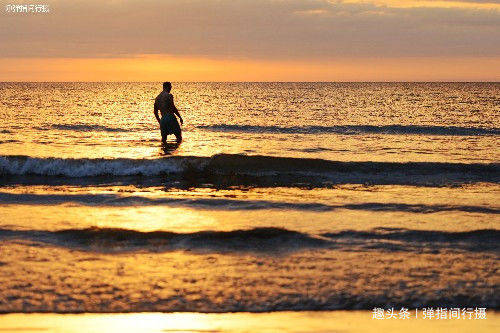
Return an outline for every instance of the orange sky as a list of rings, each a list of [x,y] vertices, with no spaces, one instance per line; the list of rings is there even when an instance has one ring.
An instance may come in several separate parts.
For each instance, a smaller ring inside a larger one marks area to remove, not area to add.
[[[88,58],[6,58],[0,64],[0,71],[3,81],[163,81],[167,79],[174,81],[495,81],[499,79],[500,58],[385,58],[339,59],[326,62],[288,61],[266,61],[190,58],[182,57],[170,57],[158,55],[146,55],[129,58],[102,58],[98,59]]]
[[[50,8],[50,14],[0,14],[0,81],[298,81],[500,81],[500,5],[498,1],[476,0],[251,0],[107,0],[46,0]],[[14,0],[8,3],[26,3]]]

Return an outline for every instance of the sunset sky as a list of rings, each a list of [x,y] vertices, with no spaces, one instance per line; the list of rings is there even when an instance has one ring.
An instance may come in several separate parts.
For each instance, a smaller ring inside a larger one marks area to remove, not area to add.
[[[0,81],[160,81],[168,79],[174,81],[500,81],[500,1],[460,0],[452,1],[336,0],[82,0],[3,1],[0,17]],[[15,3],[49,4],[50,14],[6,13],[5,5]]]

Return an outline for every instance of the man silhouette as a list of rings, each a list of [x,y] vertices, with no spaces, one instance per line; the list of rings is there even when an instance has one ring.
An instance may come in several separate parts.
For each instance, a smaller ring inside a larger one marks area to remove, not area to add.
[[[179,112],[174,103],[173,99],[173,95],[170,93],[172,86],[170,82],[163,82],[163,91],[156,97],[154,105],[154,114],[160,126],[162,140],[161,138],[162,144],[166,144],[167,136],[170,134],[174,134],[178,143],[182,142],[182,135],[180,126],[175,115],[179,116],[180,123],[183,124],[183,120]],[[161,114],[161,120],[159,116],[158,109]]]

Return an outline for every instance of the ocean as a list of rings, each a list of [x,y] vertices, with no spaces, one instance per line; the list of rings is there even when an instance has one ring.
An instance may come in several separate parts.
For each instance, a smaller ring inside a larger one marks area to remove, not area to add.
[[[417,308],[428,307],[499,307],[500,165],[500,83],[174,83],[172,93],[184,120],[182,144],[176,145],[174,137],[162,148],[159,129],[153,114],[153,101],[161,90],[161,83],[0,83],[0,312],[252,312],[371,309],[375,307]]]

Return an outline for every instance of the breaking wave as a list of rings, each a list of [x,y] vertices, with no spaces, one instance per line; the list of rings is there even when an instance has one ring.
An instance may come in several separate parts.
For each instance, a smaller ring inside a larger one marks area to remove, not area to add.
[[[139,175],[152,176],[173,173],[180,173],[183,169],[182,164],[182,160],[176,159],[153,159],[149,160],[145,159],[88,159],[36,158],[24,156],[4,156],[0,158],[0,175],[27,175],[50,176],[81,177],[104,176],[134,176]]]
[[[350,125],[328,126],[295,126],[291,127],[269,126],[243,125],[232,125],[217,124],[213,125],[201,125],[196,127],[212,131],[231,132],[256,133],[285,134],[326,134],[330,133],[337,134],[353,135],[360,134],[399,134],[455,136],[473,136],[496,135],[500,135],[500,128],[486,128],[468,127],[446,126],[429,126],[407,125],[387,125],[383,126],[365,125]]]
[[[110,177],[133,176],[155,176],[170,175],[184,176],[189,175],[196,180],[202,177],[219,176],[235,180],[245,176],[260,177],[270,177],[274,181],[299,181],[303,182],[326,181],[337,183],[363,183],[392,184],[396,183],[413,184],[467,182],[500,182],[500,164],[496,163],[481,164],[428,162],[346,162],[317,159],[264,156],[254,156],[231,154],[220,154],[210,157],[176,156],[154,159],[87,159],[38,158],[25,156],[0,156],[0,176],[23,176],[66,177],[73,178],[106,176]]]

